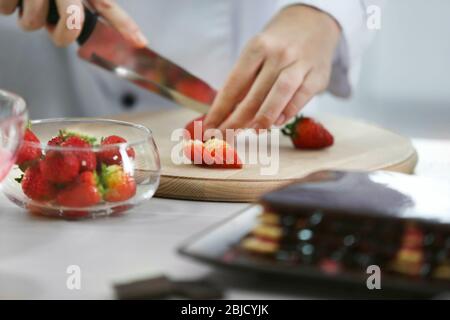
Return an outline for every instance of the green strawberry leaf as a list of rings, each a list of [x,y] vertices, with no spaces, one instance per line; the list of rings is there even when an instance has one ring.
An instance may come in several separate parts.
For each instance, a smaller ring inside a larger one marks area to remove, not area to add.
[[[65,130],[60,130],[59,133],[60,136],[65,140],[71,137],[75,136],[80,138],[85,141],[91,145],[92,145],[96,144],[97,140],[96,138],[91,136],[78,133]]]
[[[21,184],[22,181],[24,177],[24,173],[23,175],[22,173],[20,177],[13,179],[20,184]]]
[[[302,115],[300,116],[297,115],[294,120],[290,123],[285,125],[281,130],[284,135],[294,138],[296,137],[296,132],[297,132],[296,128],[298,124],[302,119],[303,117]]]

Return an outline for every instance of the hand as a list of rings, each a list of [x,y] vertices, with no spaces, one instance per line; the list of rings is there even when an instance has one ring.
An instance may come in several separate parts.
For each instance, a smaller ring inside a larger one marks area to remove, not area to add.
[[[46,22],[49,5],[49,0],[23,0],[23,10],[19,17],[19,23],[22,28],[27,31],[34,31],[46,27],[55,45],[63,47],[69,45],[77,39],[82,30],[75,29],[71,30],[66,27],[66,21],[70,14],[67,13],[67,8],[71,5],[75,5],[83,7],[83,0],[56,0],[59,14],[61,18],[56,26],[49,26]],[[114,0],[89,0],[91,7],[121,33],[131,43],[136,46],[141,47],[146,45],[147,41],[137,25],[120,6],[116,4]],[[18,6],[19,0],[0,0],[0,13],[8,15],[13,14]],[[81,9],[81,21],[84,21],[84,11]]]
[[[327,14],[311,7],[300,5],[288,7],[279,12],[262,32],[250,41],[243,52],[213,104],[210,111],[205,119],[205,128],[233,129],[246,128],[262,129],[269,128],[274,124],[281,125],[297,114],[313,96],[326,89],[328,85],[330,76],[333,56],[341,34],[340,28],[335,20]]]

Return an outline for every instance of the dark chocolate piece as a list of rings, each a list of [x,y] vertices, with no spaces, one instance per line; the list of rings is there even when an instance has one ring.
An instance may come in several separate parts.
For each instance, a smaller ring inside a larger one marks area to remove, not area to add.
[[[132,282],[123,284],[119,284],[114,286],[118,299],[125,300],[163,299],[170,298],[203,299],[219,299],[223,297],[223,290],[209,281],[204,279],[185,281],[173,281],[165,276],[158,276],[158,277],[142,280]]]

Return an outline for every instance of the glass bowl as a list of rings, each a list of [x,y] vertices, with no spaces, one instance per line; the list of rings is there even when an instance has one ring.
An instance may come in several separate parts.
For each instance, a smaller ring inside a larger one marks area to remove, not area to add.
[[[115,120],[95,119],[48,119],[31,121],[31,130],[41,142],[24,141],[21,147],[38,154],[33,161],[27,162],[26,167],[15,165],[4,180],[3,192],[11,201],[35,214],[73,219],[105,216],[122,213],[152,197],[159,185],[160,175],[160,162],[158,150],[150,130],[143,126]],[[68,138],[75,136],[89,142],[86,146],[68,143]],[[107,137],[118,136],[126,140],[126,142],[110,142]],[[57,144],[47,143],[56,136],[62,137]]]
[[[20,97],[12,93],[0,90],[0,182],[4,179],[13,165],[23,137],[23,133],[28,119],[28,115],[25,101]]]

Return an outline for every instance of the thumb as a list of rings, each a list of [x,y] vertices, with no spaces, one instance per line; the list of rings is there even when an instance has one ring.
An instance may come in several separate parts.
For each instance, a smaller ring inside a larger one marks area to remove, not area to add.
[[[138,47],[143,47],[148,45],[148,40],[142,32],[136,22],[113,0],[89,0],[90,4],[96,12],[112,25],[124,38],[134,45]]]

